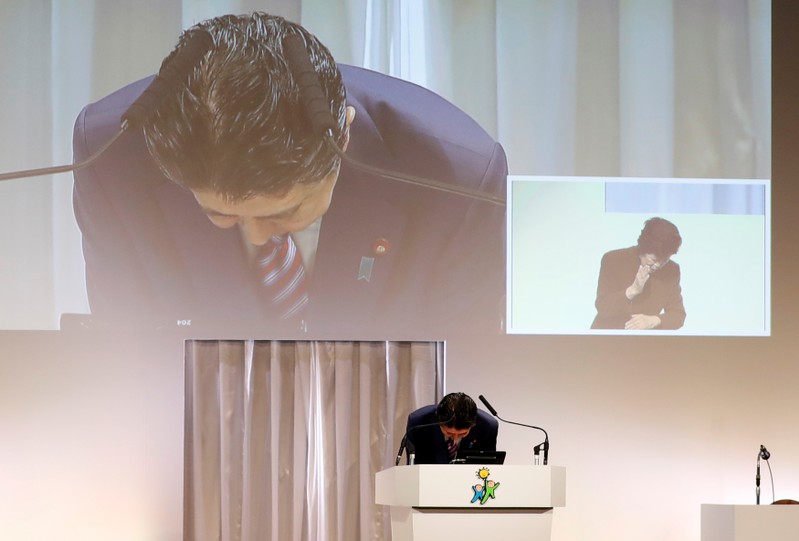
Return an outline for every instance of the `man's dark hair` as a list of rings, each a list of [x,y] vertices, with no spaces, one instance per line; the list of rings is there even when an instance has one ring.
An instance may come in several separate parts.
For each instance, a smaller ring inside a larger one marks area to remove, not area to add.
[[[320,135],[310,133],[309,122],[299,100],[299,91],[285,60],[282,43],[285,36],[298,33],[303,39],[333,115],[339,122],[334,137],[341,146],[345,139],[345,91],[340,73],[329,50],[304,28],[281,17],[257,12],[240,16],[226,15],[202,22],[183,32],[175,49],[164,61],[164,65],[198,32],[209,32],[214,45],[193,70],[179,92],[166,98],[158,107],[156,113],[143,125],[148,150],[168,178],[192,190],[216,192],[232,201],[242,201],[256,195],[283,196],[296,184],[318,182],[337,167],[339,160]]]
[[[461,392],[451,393],[443,397],[436,408],[436,413],[437,421],[444,424],[444,426],[457,429],[466,429],[474,426],[477,418],[477,408],[475,403],[472,398]]]
[[[638,239],[638,252],[641,254],[653,254],[660,260],[664,260],[677,253],[682,241],[678,228],[671,222],[662,218],[654,217],[646,221]]]

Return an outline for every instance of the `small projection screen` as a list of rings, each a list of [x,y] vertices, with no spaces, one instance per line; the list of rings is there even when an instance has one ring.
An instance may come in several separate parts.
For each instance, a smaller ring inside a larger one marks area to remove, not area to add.
[[[508,245],[507,279],[508,289],[508,332],[515,334],[614,334],[618,333],[753,336],[769,335],[770,329],[770,187],[768,181],[747,179],[548,177],[516,176],[509,180]],[[602,256],[609,251],[635,246],[645,222],[654,217],[666,219],[678,228],[683,243],[670,260],[680,268],[680,287],[686,315],[684,324],[679,329],[659,330],[590,329],[597,312],[595,302]]]

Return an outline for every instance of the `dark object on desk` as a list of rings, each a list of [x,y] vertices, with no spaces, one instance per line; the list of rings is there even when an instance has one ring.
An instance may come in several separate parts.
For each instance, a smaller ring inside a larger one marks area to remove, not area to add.
[[[483,450],[463,449],[458,451],[456,458],[452,463],[457,464],[503,464],[506,456],[506,451],[491,451]]]

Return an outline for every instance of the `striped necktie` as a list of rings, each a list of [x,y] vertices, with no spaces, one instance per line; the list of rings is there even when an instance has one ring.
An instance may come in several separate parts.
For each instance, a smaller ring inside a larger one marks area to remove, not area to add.
[[[256,257],[260,280],[266,288],[267,294],[280,318],[286,320],[300,316],[309,301],[305,273],[301,256],[289,233],[281,236],[273,236],[269,241],[259,248]]]
[[[449,438],[447,441],[447,448],[450,461],[451,462],[456,458],[458,447],[458,442]]]

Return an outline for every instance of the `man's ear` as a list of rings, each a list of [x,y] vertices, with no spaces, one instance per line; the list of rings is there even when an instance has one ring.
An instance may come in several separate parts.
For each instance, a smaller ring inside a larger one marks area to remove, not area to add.
[[[341,149],[345,152],[349,144],[350,136],[350,127],[355,117],[356,112],[354,106],[347,106],[345,110],[345,139]]]

